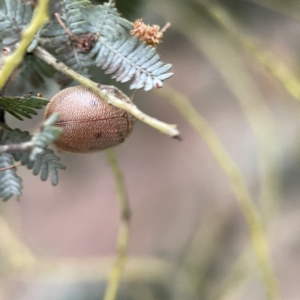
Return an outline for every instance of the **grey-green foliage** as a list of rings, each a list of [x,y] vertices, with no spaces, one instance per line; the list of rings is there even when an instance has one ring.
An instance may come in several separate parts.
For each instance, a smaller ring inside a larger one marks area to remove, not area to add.
[[[47,146],[59,137],[63,130],[59,127],[51,126],[58,120],[59,116],[57,113],[54,113],[45,121],[41,128],[41,131],[37,134],[34,135],[31,140],[34,146],[29,157],[31,161],[35,161],[38,156],[42,155]]]
[[[14,50],[15,46],[21,39],[21,33],[31,20],[34,9],[32,1],[10,0],[0,0],[0,40],[3,47],[11,47],[11,50]],[[53,76],[53,69],[32,55],[28,54],[25,58],[21,66],[15,71],[14,82],[14,90],[24,91],[28,92],[32,90],[33,87],[41,87],[44,83],[43,76]]]
[[[54,11],[58,12],[65,28],[52,15],[52,20],[39,30],[27,52],[34,50],[34,46],[39,44],[55,55],[59,59],[79,73],[90,78],[90,69],[93,65],[100,67],[118,81],[125,82],[133,80],[130,88],[135,89],[143,88],[148,91],[155,87],[161,87],[164,80],[172,76],[171,64],[164,64],[157,53],[156,48],[149,46],[130,34],[134,24],[121,17],[113,1],[99,5],[94,5],[88,0],[59,0],[60,8],[55,7]],[[0,123],[0,145],[6,145],[32,142],[32,149],[13,153],[7,153],[0,155],[0,168],[7,168],[17,161],[33,170],[34,175],[40,175],[44,182],[50,175],[53,186],[58,183],[58,169],[64,169],[58,158],[48,146],[60,133],[58,129],[52,125],[55,120],[52,119],[44,124],[40,133],[33,136],[26,132],[19,129],[14,130],[5,125]],[[20,0],[0,0],[0,43],[10,52],[14,50],[21,38],[21,32],[31,20],[34,10],[34,1]],[[26,93],[41,87],[44,81],[44,76],[54,76],[53,69],[40,60],[33,53],[28,53],[25,57],[21,66],[15,70],[10,83],[15,91],[19,86],[23,87]],[[5,97],[3,88],[0,99],[0,117],[3,122],[3,112],[7,112],[20,120],[36,115],[36,109],[40,109],[47,104],[47,100],[29,95],[18,97]],[[22,182],[14,168],[0,172],[0,197],[5,200],[9,199],[12,195],[21,196]],[[55,79],[63,86],[69,84],[70,80],[58,72]],[[4,64],[2,57],[0,67]]]
[[[3,110],[9,113],[15,117],[20,120],[23,120],[23,117],[28,118],[32,118],[32,115],[37,115],[36,109],[41,109],[47,105],[49,101],[47,99],[38,97],[31,95],[24,95],[26,96],[18,97],[11,97],[7,96],[3,97],[0,97],[0,110]]]
[[[60,135],[61,129],[52,125],[58,117],[56,115],[52,115],[43,125],[40,132],[37,134],[32,136],[29,132],[18,129],[12,129],[4,124],[0,124],[1,128],[1,136],[0,145],[16,144],[20,144],[28,142],[32,142],[32,150],[15,152],[14,154],[6,153],[0,155],[0,163],[3,168],[13,165],[15,161],[20,162],[23,166],[27,166],[28,169],[33,170],[34,175],[40,175],[41,181],[46,181],[50,175],[52,184],[57,186],[58,180],[58,169],[66,169],[60,162],[60,158],[54,154],[53,150],[48,148],[48,145]],[[22,188],[21,179],[17,174],[15,169],[12,169],[4,171],[0,171],[0,198],[7,200],[12,196],[20,196]]]
[[[75,40],[70,37],[62,26],[55,20],[54,20],[46,26],[42,34],[42,42],[45,46],[55,50],[57,57],[77,72],[89,78],[91,77],[89,69],[93,64],[93,61],[86,52],[82,51],[78,48]],[[61,9],[60,16],[66,27],[76,36],[81,37],[89,33],[87,31],[83,26],[85,22],[81,14],[81,10],[90,4],[90,2],[83,0],[79,1],[65,0],[61,0]],[[57,79],[58,83],[64,86],[71,80],[62,74],[58,74]]]
[[[21,32],[30,21],[32,16],[33,10],[33,6],[31,2],[25,1],[6,0],[4,1],[0,1],[1,6],[0,9],[0,39],[3,45],[5,46],[17,43],[20,40]]]
[[[171,64],[164,64],[157,53],[156,48],[150,46],[131,35],[130,31],[133,27],[132,23],[120,16],[113,1],[99,5],[93,5],[89,0],[61,0],[59,15],[66,28],[71,32],[71,37],[54,17],[36,37],[35,44],[40,44],[49,50],[55,53],[57,57],[77,72],[87,77],[91,78],[90,69],[93,65],[100,67],[118,81],[125,82],[132,80],[131,89],[143,88],[148,91],[155,87],[161,87],[166,79],[172,76]],[[6,0],[1,9],[0,20],[0,39],[4,45],[11,45],[19,42],[21,30],[30,19],[32,12],[32,5],[20,0]],[[57,82],[63,86],[67,85],[70,80],[59,73],[56,77]]]
[[[0,172],[0,197],[3,201],[7,201],[10,197],[15,196],[19,197],[22,193],[22,180],[17,174],[15,169],[13,168],[14,169],[10,169],[3,171]],[[14,162],[14,158],[12,154],[8,153],[3,153],[5,154],[0,155],[0,168],[6,168],[11,166]]]
[[[14,76],[13,85],[11,83],[11,89],[8,85],[8,91],[11,91],[13,89],[14,94],[28,93],[32,91],[36,91],[38,89],[45,89],[47,81],[46,77],[53,77],[56,72],[51,66],[47,64],[43,61],[31,54],[27,54],[22,63],[19,67],[15,72]]]
[[[174,74],[170,70],[172,65],[161,62],[155,48],[140,41],[129,33],[133,27],[131,23],[119,16],[114,4],[110,3],[104,3],[103,5],[93,6],[88,6],[81,10],[84,19],[88,24],[87,31],[93,33],[96,37],[96,42],[89,55],[94,58],[97,66],[102,68],[108,74],[112,74],[117,81],[126,82],[132,79],[134,80],[130,87],[132,89],[144,88],[147,92],[154,87],[162,87],[163,81]]]

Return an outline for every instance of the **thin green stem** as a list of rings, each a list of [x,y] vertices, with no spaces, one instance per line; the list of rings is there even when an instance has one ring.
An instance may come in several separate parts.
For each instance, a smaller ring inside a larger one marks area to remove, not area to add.
[[[200,38],[192,38],[192,34],[187,33],[193,43],[202,51],[203,51],[219,72],[232,93],[236,96],[243,109],[256,138],[258,146],[260,176],[261,188],[260,201],[263,224],[266,229],[269,221],[277,210],[280,198],[280,175],[278,171],[278,159],[279,149],[273,117],[265,103],[264,99],[255,83],[249,75],[243,63],[242,56],[234,46],[250,46],[254,49],[256,54],[264,52],[254,42],[240,33],[224,9],[220,6],[208,4],[204,4],[198,1],[198,6],[201,8],[221,27],[221,31],[215,31],[209,36],[203,33]],[[254,272],[247,258],[251,246],[248,243],[237,262],[229,273],[220,292],[215,299],[222,299],[232,290],[232,286],[247,281]],[[243,281],[233,282],[234,278],[243,278]],[[224,33],[228,38],[224,39]],[[242,263],[246,264],[241,268]]]
[[[43,0],[38,3],[34,16],[29,24],[22,34],[22,38],[18,47],[13,54],[7,53],[1,57],[0,80],[0,90],[3,88],[14,69],[21,63],[29,45],[34,37],[34,36],[39,29],[48,19],[48,0]],[[36,259],[29,249],[22,243],[10,228],[5,219],[0,216],[0,234],[1,238],[0,243],[1,254],[8,258],[4,259],[11,264],[11,268],[13,271],[17,271],[30,269],[36,265]]]
[[[22,62],[25,55],[28,47],[32,41],[35,35],[38,31],[48,20],[48,4],[49,0],[39,0],[32,19],[30,23],[24,30],[22,33],[22,38],[18,46],[13,54],[4,59],[4,63],[3,67],[0,71],[0,90],[4,86],[10,76],[16,67]]]
[[[272,11],[278,14],[280,14],[290,19],[293,19],[299,23],[300,22],[299,7],[292,2],[283,1],[278,1],[270,0],[272,1],[258,0],[246,0],[246,2],[249,2],[267,9]]]
[[[300,100],[300,82],[298,78],[293,74],[287,66],[283,63],[273,54],[268,52],[261,48],[257,42],[252,38],[240,32],[238,28],[232,20],[232,18],[221,5],[213,4],[204,4],[197,0],[197,5],[206,11],[223,29],[227,31],[236,42],[243,47],[262,65],[281,83],[288,93],[290,93],[295,99]]]
[[[208,36],[204,34],[199,38],[193,38],[188,34],[191,41],[207,56],[211,63],[215,66],[217,71],[222,77],[228,88],[239,102],[254,134],[256,140],[258,153],[260,184],[260,204],[264,223],[268,223],[267,222],[277,209],[280,197],[280,178],[278,162],[279,152],[279,148],[276,131],[275,122],[269,108],[266,104],[264,97],[258,88],[256,83],[250,75],[243,61],[243,56],[230,41],[230,39],[224,39],[222,34],[215,32]],[[218,50],[222,48],[222,51]]]
[[[240,102],[250,122],[250,124],[255,133],[259,148],[260,175],[261,177],[261,202],[263,205],[263,216],[264,222],[272,216],[274,211],[274,207],[277,206],[278,192],[278,188],[279,176],[277,170],[277,157],[278,151],[275,130],[271,115],[266,105],[255,84],[248,75],[244,67],[239,53],[230,44],[230,39],[224,39],[224,35],[220,34],[217,30],[208,33],[209,28],[206,21],[196,16],[193,10],[187,10],[189,5],[183,5],[189,18],[182,18],[182,9],[176,10],[168,11],[168,14],[177,16],[178,22],[174,22],[172,26],[189,38],[200,50],[204,52],[220,73],[231,91],[237,98]],[[260,262],[260,267],[268,296],[271,299],[275,299],[280,297],[275,277],[272,271],[270,259],[268,256],[270,272],[264,272],[262,268],[264,263]],[[240,257],[239,261],[246,262],[243,258],[249,251],[247,248]],[[198,4],[199,7],[203,8],[206,14],[209,9],[203,4]],[[197,2],[190,0],[192,6]],[[258,216],[258,212],[255,206],[253,206]],[[277,298],[272,296],[277,294]],[[259,224],[263,225],[260,220]],[[188,26],[189,30],[185,30]],[[249,228],[250,232],[253,228]],[[254,243],[252,239],[252,247]],[[268,255],[268,251],[264,252]],[[238,271],[238,268],[233,269]],[[211,5],[206,6],[211,7]]]
[[[264,235],[262,222],[261,221],[260,216],[252,200],[243,178],[238,168],[235,163],[227,153],[220,141],[209,125],[194,108],[188,99],[167,85],[163,89],[159,90],[158,93],[169,100],[171,104],[175,106],[189,124],[198,132],[209,148],[216,161],[226,174],[230,182],[231,187],[235,194],[239,205],[246,220],[253,248],[258,262],[268,299],[273,300],[280,299],[280,295],[277,280],[274,274],[270,257],[268,245]]]
[[[68,67],[63,63],[58,60],[47,51],[41,47],[37,47],[33,53],[38,57],[59,71],[67,75],[78,82],[87,87],[101,97],[106,101],[111,104],[126,111],[134,116],[139,120],[143,122],[165,134],[177,139],[180,139],[179,134],[180,134],[175,125],[165,123],[147,115],[141,111],[134,105],[121,100],[112,95],[105,93],[101,90],[101,85],[79,74],[73,70]]]
[[[129,203],[126,190],[126,186],[124,180],[122,172],[117,161],[116,155],[114,149],[111,148],[106,151],[108,161],[113,173],[117,188],[117,193],[119,201],[120,219],[118,238],[117,247],[117,258],[114,265],[111,270],[109,275],[108,284],[107,288],[105,293],[104,300],[114,300],[116,299],[122,273],[124,269],[128,256],[128,248],[130,232],[130,219],[131,215]]]

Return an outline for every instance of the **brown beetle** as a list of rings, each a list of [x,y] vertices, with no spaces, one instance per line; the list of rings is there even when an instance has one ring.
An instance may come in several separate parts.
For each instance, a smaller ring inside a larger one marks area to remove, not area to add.
[[[129,135],[132,131],[136,119],[131,115],[125,111],[108,104],[105,100],[84,86],[74,86],[63,90],[56,94],[50,101],[46,108],[44,119],[48,118],[51,114],[55,112],[59,113],[59,119],[54,125],[62,128],[62,133],[58,139],[53,143],[59,150],[71,153],[90,153],[106,149],[117,145],[123,142]],[[112,94],[119,99],[128,103],[132,103],[128,97],[116,88],[112,86],[101,85],[100,88],[103,92]]]

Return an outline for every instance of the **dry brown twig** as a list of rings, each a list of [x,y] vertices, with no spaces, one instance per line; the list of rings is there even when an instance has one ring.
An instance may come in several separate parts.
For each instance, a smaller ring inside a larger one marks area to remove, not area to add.
[[[19,162],[15,163],[15,164],[4,168],[0,168],[0,172],[5,171],[11,169],[17,168],[18,167],[22,165],[20,164],[22,163]]]
[[[59,23],[69,36],[72,42],[74,42],[76,48],[77,48],[84,52],[88,51],[91,49],[92,43],[93,42],[95,38],[93,34],[87,34],[83,36],[79,37],[78,37],[71,32],[66,26],[61,19],[60,15],[57,13],[55,13],[55,16],[57,20]]]

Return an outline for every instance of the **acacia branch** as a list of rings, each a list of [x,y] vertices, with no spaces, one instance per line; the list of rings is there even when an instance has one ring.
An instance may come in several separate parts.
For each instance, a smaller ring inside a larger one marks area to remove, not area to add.
[[[288,93],[290,93],[295,99],[300,100],[300,86],[298,78],[294,75],[288,67],[276,56],[260,47],[256,40],[250,37],[239,31],[239,26],[234,22],[233,18],[221,5],[213,4],[205,4],[198,0],[196,4],[208,14],[212,19],[218,23],[225,32],[229,35],[239,44],[246,49],[253,58],[259,63],[272,75],[281,83]]]
[[[48,20],[48,4],[49,0],[40,0],[37,5],[36,10],[30,23],[22,32],[22,38],[18,46],[13,54],[6,58],[3,67],[0,71],[0,90],[4,86],[10,76],[15,68],[22,62],[25,55],[28,47],[32,41],[35,35],[38,31]]]
[[[0,145],[0,155],[4,153],[13,153],[26,152],[30,151],[34,148],[35,144],[31,141],[27,142],[16,144]]]
[[[128,254],[128,247],[130,231],[130,219],[131,215],[130,208],[123,176],[122,172],[118,164],[116,156],[114,149],[111,148],[106,151],[108,161],[113,173],[117,188],[117,193],[119,200],[120,220],[118,237],[117,246],[117,258],[114,265],[111,270],[109,276],[108,282],[108,286],[106,290],[104,300],[115,300],[117,295],[118,289],[120,282],[121,275],[124,269],[127,260]]]
[[[42,149],[59,137],[61,133],[61,128],[56,127],[52,126],[58,118],[59,116],[56,112],[49,117],[49,118],[44,121],[40,127],[40,132],[31,137],[31,140],[26,142],[15,144],[0,145],[0,155],[4,153],[11,153],[28,152],[32,152],[30,159],[34,160],[34,157],[43,151]],[[47,136],[46,140],[41,141],[41,135]],[[47,132],[50,128],[52,132]],[[0,128],[1,130],[1,125]]]
[[[33,53],[38,57],[59,71],[67,75],[81,84],[87,87],[106,101],[114,106],[126,111],[141,121],[156,129],[165,134],[177,139],[180,139],[179,131],[176,129],[176,125],[173,125],[165,123],[147,115],[138,109],[136,105],[127,103],[119,99],[112,95],[106,93],[100,90],[101,85],[79,74],[73,70],[57,59],[48,52],[43,48],[38,46]]]

